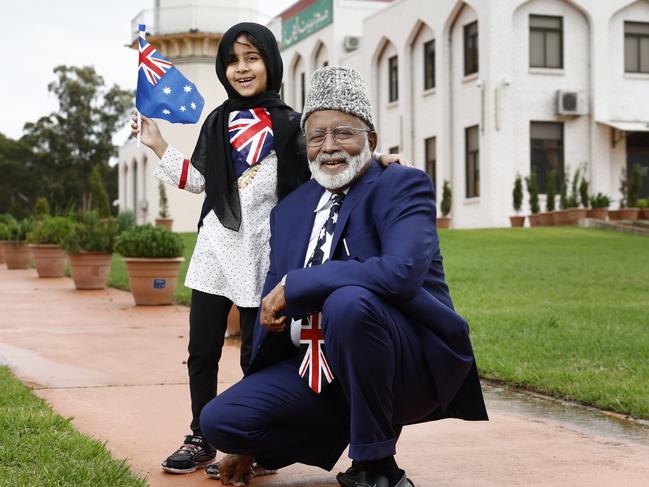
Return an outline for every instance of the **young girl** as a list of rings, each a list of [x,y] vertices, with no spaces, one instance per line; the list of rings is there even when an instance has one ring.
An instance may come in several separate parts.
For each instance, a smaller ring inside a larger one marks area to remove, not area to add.
[[[203,437],[199,422],[201,409],[216,395],[217,373],[230,309],[233,302],[239,308],[241,333],[241,366],[245,373],[251,355],[252,335],[264,281],[269,265],[269,215],[276,202],[310,178],[304,142],[299,126],[300,116],[279,98],[283,68],[276,40],[269,29],[256,23],[240,23],[229,29],[221,39],[216,56],[216,73],[229,98],[208,116],[202,127],[191,161],[164,141],[154,120],[142,116],[141,140],[161,159],[153,174],[162,181],[195,193],[206,192],[197,241],[184,284],[192,290],[190,320],[188,369],[192,411],[191,434],[186,437],[182,446],[161,463],[163,470],[174,473],[188,473],[212,461],[216,453]],[[382,157],[382,163],[399,161],[399,156]],[[133,123],[133,134],[137,134],[137,125]]]

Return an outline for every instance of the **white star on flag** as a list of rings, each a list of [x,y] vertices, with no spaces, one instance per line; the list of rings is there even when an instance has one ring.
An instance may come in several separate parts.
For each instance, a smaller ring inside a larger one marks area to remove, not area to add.
[[[169,115],[171,113],[170,110],[166,109],[163,109],[162,113],[166,115]]]
[[[186,107],[183,105],[180,106],[180,111],[182,112],[186,111]]]
[[[193,110],[194,110],[198,107],[197,106],[195,102],[191,102],[191,104],[190,105]]]
[[[183,87],[185,93],[190,93],[192,90],[191,86],[187,85],[185,85],[184,88]]]
[[[338,218],[338,214],[336,213],[334,214],[332,219],[333,223],[336,223]]]
[[[170,87],[166,86],[167,87],[164,87],[162,91],[163,91],[163,93],[167,95],[171,94],[172,91]]]
[[[324,238],[325,236],[326,231],[324,227],[323,227],[320,232],[319,238]]]

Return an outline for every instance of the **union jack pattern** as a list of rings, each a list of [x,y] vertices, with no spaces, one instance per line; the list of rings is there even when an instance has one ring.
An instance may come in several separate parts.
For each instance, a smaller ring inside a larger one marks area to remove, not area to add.
[[[312,390],[318,395],[326,385],[332,382],[334,378],[327,361],[323,332],[321,328],[321,313],[316,313],[302,319],[300,333],[300,356],[301,360],[299,374]],[[326,242],[333,237],[335,226],[341,206],[345,197],[345,193],[335,193],[330,196],[331,205],[328,217],[321,229],[313,252],[305,267],[310,267],[322,264],[328,258],[323,251]]]
[[[145,37],[145,33],[144,29],[140,28],[139,35],[139,64],[138,68],[142,69],[147,79],[151,85],[155,86],[165,73],[168,70],[174,65],[162,57],[148,42]]]
[[[245,162],[248,166],[252,166],[265,158],[274,146],[272,124],[270,115],[267,109],[261,108],[253,108],[248,110],[236,111],[231,112],[228,130],[232,149],[232,155],[233,161],[238,161]]]
[[[302,319],[300,337],[300,355],[302,358],[299,369],[300,376],[306,381],[308,385],[316,394],[320,393],[325,385],[331,383],[334,377],[329,367],[325,356],[324,343],[324,335],[320,325],[321,316],[319,312],[306,318]]]

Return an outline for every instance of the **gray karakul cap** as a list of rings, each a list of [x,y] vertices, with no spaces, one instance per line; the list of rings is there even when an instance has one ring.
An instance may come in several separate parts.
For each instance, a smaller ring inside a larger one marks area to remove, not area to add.
[[[302,130],[304,130],[305,123],[310,114],[319,110],[335,110],[344,112],[362,119],[374,131],[374,121],[370,99],[364,79],[358,71],[350,67],[340,66],[328,66],[318,69],[312,76],[310,90],[305,101],[300,124]]]

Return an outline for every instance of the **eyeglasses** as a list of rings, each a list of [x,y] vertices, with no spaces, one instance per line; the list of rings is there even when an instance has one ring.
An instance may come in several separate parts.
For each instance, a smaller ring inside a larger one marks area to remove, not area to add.
[[[368,133],[373,131],[370,129],[365,129],[346,126],[339,126],[330,131],[328,131],[321,129],[315,129],[306,134],[306,142],[308,147],[321,147],[324,143],[328,134],[330,133],[336,143],[343,144],[349,142],[357,132],[364,132]]]

